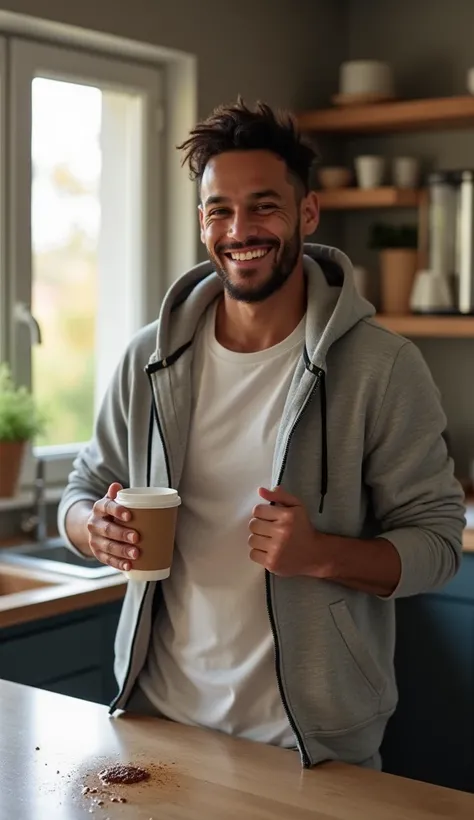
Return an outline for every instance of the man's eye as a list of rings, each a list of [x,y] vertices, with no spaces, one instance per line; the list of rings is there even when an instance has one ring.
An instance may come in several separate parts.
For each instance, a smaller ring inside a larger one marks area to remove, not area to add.
[[[277,206],[273,203],[262,203],[255,207],[257,211],[261,211],[274,210]]]
[[[217,208],[212,210],[209,214],[209,216],[225,216],[229,214],[229,209],[225,208]]]

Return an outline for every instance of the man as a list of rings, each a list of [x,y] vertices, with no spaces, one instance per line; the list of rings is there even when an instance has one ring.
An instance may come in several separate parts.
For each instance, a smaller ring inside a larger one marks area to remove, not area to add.
[[[318,227],[318,202],[308,183],[315,152],[299,136],[291,121],[262,104],[250,111],[240,99],[236,105],[220,108],[195,128],[181,148],[200,189],[199,224],[210,262],[199,265],[172,286],[164,302],[159,321],[141,331],[128,348],[105,398],[92,442],[79,455],[59,509],[60,528],[72,547],[125,571],[131,568],[141,546],[126,510],[113,501],[120,486],[168,485],[180,490],[181,502],[171,577],[160,584],[129,582],[116,640],[116,670],[120,691],[110,709],[134,710],[298,750],[305,767],[330,758],[380,768],[379,744],[397,699],[393,663],[395,632],[394,599],[439,587],[454,575],[460,562],[464,514],[462,490],[454,478],[443,435],[446,423],[437,391],[419,351],[412,343],[376,325],[372,306],[356,294],[349,259],[337,249],[303,243]]]

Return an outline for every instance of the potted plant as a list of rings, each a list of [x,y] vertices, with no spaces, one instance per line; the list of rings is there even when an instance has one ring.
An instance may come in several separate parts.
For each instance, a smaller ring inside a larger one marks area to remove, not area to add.
[[[404,225],[396,226],[385,223],[377,223],[372,226],[370,241],[370,247],[379,250],[381,285],[381,307],[383,313],[392,314],[406,314],[410,312],[410,297],[417,268],[418,248],[418,230],[416,225]]]
[[[14,384],[9,367],[5,364],[0,364],[0,497],[12,497],[16,491],[26,445],[30,441],[44,429],[45,420],[40,412],[32,395],[25,387],[18,387]]]

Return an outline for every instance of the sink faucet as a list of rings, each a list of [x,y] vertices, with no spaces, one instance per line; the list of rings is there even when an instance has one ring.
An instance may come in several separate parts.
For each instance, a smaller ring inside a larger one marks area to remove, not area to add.
[[[40,457],[36,461],[36,470],[34,486],[33,513],[23,521],[21,527],[23,532],[33,534],[35,542],[39,544],[44,544],[47,539],[47,510],[45,490],[45,479],[44,475],[45,469],[45,461]]]

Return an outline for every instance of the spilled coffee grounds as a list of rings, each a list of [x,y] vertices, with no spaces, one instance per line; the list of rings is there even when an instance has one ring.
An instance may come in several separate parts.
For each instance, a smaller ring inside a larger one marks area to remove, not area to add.
[[[118,764],[104,769],[99,773],[99,778],[104,785],[132,784],[145,781],[150,779],[150,772],[142,767],[129,765]]]

